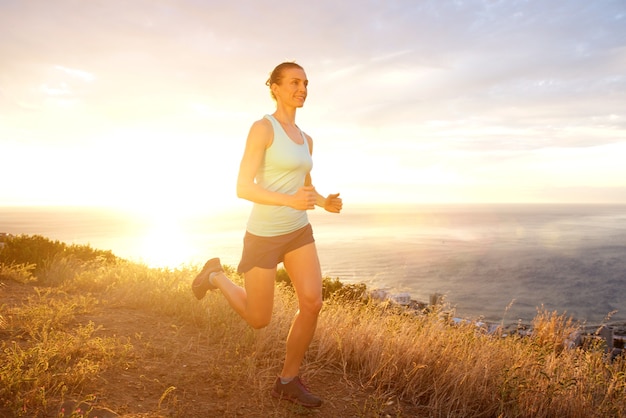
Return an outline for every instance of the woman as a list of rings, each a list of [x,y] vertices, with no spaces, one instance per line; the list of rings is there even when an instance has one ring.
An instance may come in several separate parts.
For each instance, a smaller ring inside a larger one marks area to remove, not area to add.
[[[308,81],[304,69],[296,63],[286,62],[275,67],[266,83],[276,104],[275,112],[253,123],[249,132],[237,179],[237,196],[254,203],[247,225],[242,256],[238,269],[244,276],[245,288],[235,284],[225,275],[218,258],[209,260],[191,285],[195,295],[199,300],[210,290],[219,288],[234,310],[253,327],[257,329],[267,326],[271,318],[277,265],[282,262],[293,284],[298,300],[298,309],[288,334],[284,364],[271,392],[274,397],[286,399],[308,407],[321,406],[321,399],[309,392],[298,376],[301,363],[313,337],[322,303],[322,281],[321,270],[312,231],[306,211],[319,206],[330,212],[339,213],[343,206],[338,193],[323,198],[312,185],[310,174],[312,166],[312,139],[298,128],[295,121],[297,109],[303,107],[307,94]]]

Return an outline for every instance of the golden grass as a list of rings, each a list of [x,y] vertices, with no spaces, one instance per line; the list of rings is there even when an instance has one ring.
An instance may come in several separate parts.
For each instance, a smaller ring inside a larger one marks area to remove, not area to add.
[[[201,303],[193,300],[189,290],[190,280],[197,272],[196,265],[174,270],[150,268],[129,262],[79,264],[58,257],[47,266],[46,274],[58,287],[40,289],[24,303],[0,307],[0,411],[17,416],[36,416],[50,413],[67,398],[85,398],[85,388],[107,370],[122,370],[133,362],[133,344],[153,345],[154,362],[174,362],[183,355],[200,355],[208,350],[213,354],[202,378],[222,382],[217,397],[236,391],[238,383],[244,382],[255,389],[249,396],[260,400],[267,397],[267,383],[273,378],[284,356],[284,341],[296,307],[293,293],[287,286],[277,285],[274,319],[266,329],[255,331],[246,326],[229,307],[219,292],[210,293]],[[374,395],[355,407],[358,416],[379,416],[388,401],[410,406],[422,416],[435,417],[622,417],[626,412],[626,363],[623,356],[609,362],[602,346],[592,346],[585,349],[563,349],[563,342],[578,326],[558,313],[539,312],[533,323],[534,333],[529,337],[489,335],[472,323],[452,324],[438,309],[423,315],[405,313],[374,303],[363,303],[330,298],[321,313],[316,336],[305,360],[305,373],[310,376],[327,375],[340,379],[345,386]],[[141,328],[134,337],[99,337],[98,324],[85,320],[94,309],[104,304],[109,308],[128,307],[173,318],[179,326],[197,329],[197,335],[184,346],[184,352],[169,352],[166,356],[154,342],[141,341]],[[159,409],[166,407],[172,416],[185,416],[175,386],[164,384],[155,400]],[[25,278],[24,268],[2,266],[0,279]],[[220,405],[223,414],[235,413],[235,406]],[[232,269],[227,268],[230,277],[241,280]],[[397,406],[396,416],[403,416],[402,407]],[[224,361],[234,357],[238,360],[235,364]]]
[[[79,393],[86,382],[96,378],[98,373],[106,368],[123,362],[128,348],[124,341],[94,336],[98,329],[93,322],[82,324],[75,323],[76,316],[88,312],[95,299],[79,295],[69,295],[58,289],[39,289],[36,295],[29,298],[20,306],[9,309],[3,306],[2,311],[8,314],[0,330],[10,334],[11,341],[2,340],[2,351],[0,397],[5,404],[0,406],[18,416],[38,416],[43,413],[51,400],[63,400],[66,394]]]
[[[554,313],[540,312],[534,321],[533,336],[500,338],[484,334],[471,323],[454,326],[441,319],[437,312],[422,316],[400,315],[385,315],[377,307],[331,305],[325,309],[319,328],[317,351],[320,357],[328,359],[330,366],[340,366],[345,373],[356,374],[363,384],[422,405],[428,416],[501,416],[546,417],[559,416],[578,417],[623,416],[626,407],[624,374],[625,366],[623,357],[610,364],[602,347],[593,347],[589,350],[563,350],[563,342],[576,328],[571,321]]]

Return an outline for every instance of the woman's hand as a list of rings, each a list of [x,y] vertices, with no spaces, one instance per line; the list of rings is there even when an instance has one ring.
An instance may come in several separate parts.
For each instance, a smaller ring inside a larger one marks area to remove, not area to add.
[[[297,192],[292,197],[290,206],[295,209],[300,210],[307,210],[314,209],[317,196],[317,192],[313,186],[304,186],[299,188]]]
[[[339,198],[340,193],[336,193],[338,194],[330,194],[325,200],[324,205],[324,209],[327,211],[334,213],[338,213],[341,211],[342,207],[342,200],[343,199]]]

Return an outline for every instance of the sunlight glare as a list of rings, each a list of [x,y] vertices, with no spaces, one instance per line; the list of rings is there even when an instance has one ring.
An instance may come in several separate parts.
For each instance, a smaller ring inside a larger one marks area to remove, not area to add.
[[[178,267],[188,262],[189,256],[193,250],[193,246],[190,240],[190,236],[186,232],[184,228],[184,218],[167,212],[156,214],[147,220],[146,231],[141,242],[140,247],[141,261],[151,267],[169,267],[173,268]]]

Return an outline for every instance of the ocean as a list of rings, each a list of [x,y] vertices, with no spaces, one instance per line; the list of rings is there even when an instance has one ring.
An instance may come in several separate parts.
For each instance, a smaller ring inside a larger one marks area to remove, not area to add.
[[[409,293],[414,300],[428,302],[431,294],[443,294],[447,303],[454,307],[456,316],[508,323],[528,322],[535,317],[539,309],[566,315],[590,324],[626,322],[626,206],[611,205],[456,205],[346,206],[341,214],[331,214],[319,209],[309,212],[324,275],[339,279],[345,283],[364,283],[371,289],[385,289],[392,293]],[[43,236],[71,244],[87,244],[97,249],[110,250],[117,256],[157,267],[175,268],[184,265],[202,264],[207,258],[219,256],[224,264],[236,266],[239,260],[248,206],[216,215],[197,216],[181,219],[165,214],[148,216],[104,209],[84,208],[0,207],[0,232]]]

